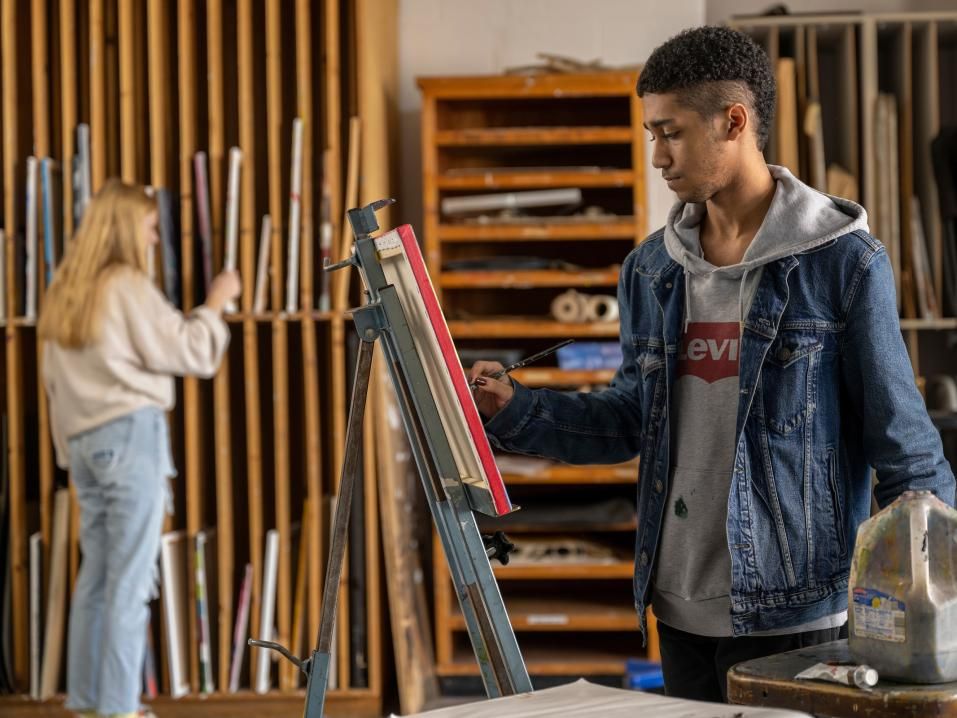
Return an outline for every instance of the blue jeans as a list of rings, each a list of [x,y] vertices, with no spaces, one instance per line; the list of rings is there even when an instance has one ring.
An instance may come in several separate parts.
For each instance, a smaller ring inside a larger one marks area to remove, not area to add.
[[[139,710],[149,600],[156,596],[157,562],[164,514],[169,500],[168,477],[174,473],[169,458],[168,430],[162,410],[149,406],[69,439],[70,469],[80,505],[80,543],[82,558],[70,610],[67,668],[67,709],[94,710],[105,715]]]

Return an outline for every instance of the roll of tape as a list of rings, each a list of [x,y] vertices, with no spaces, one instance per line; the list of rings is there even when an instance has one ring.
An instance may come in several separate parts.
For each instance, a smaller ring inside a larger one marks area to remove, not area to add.
[[[585,317],[585,321],[600,322],[610,322],[618,320],[619,313],[619,309],[616,297],[605,295],[596,295],[582,298],[586,300]]]
[[[551,303],[551,312],[553,317],[560,322],[573,323],[584,321],[584,297],[574,290],[569,290],[557,296]]]
[[[949,412],[957,412],[957,378],[949,375],[933,375],[927,381],[925,392],[927,405],[930,410]]]

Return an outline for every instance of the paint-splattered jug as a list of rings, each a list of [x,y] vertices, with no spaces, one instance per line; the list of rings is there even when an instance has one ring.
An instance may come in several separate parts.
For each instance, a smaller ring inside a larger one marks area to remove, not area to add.
[[[943,683],[957,680],[957,512],[927,491],[909,491],[860,526],[851,567],[849,587],[849,648],[855,659],[876,669],[882,678],[915,683]]]

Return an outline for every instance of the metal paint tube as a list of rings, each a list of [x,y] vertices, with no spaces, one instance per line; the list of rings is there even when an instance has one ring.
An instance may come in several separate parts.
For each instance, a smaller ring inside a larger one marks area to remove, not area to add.
[[[797,674],[795,679],[816,680],[822,680],[865,689],[869,689],[878,683],[878,674],[876,670],[865,665],[837,665],[825,663],[818,663]]]

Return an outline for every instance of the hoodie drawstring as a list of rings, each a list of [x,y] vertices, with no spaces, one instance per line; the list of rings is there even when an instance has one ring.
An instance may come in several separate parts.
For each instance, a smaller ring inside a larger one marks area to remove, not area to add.
[[[743,335],[743,330],[745,319],[744,298],[745,288],[747,283],[749,268],[745,267],[740,281],[739,292],[739,329],[740,335]]]
[[[684,297],[685,303],[684,315],[685,317],[683,334],[687,334],[689,325],[691,320],[691,306],[692,308],[690,289],[691,275],[687,267],[683,267],[684,277]]]

